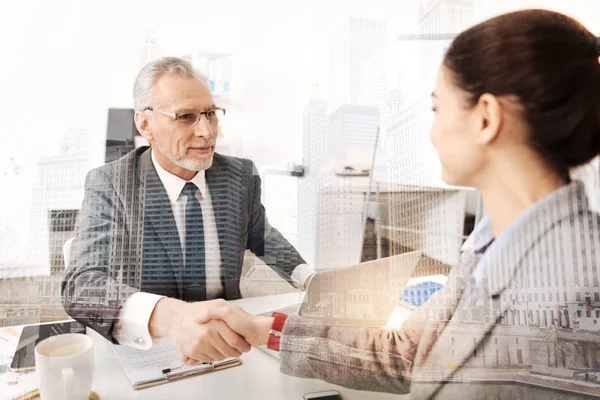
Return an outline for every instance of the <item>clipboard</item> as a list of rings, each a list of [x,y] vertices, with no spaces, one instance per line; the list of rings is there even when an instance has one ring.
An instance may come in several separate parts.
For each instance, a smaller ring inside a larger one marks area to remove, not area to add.
[[[192,366],[181,363],[181,354],[171,338],[164,338],[159,341],[149,350],[139,350],[128,346],[112,345],[114,351],[133,388],[137,390],[159,385],[195,376],[209,373],[241,365],[242,361],[238,358],[231,358],[211,363],[202,363]]]
[[[232,358],[212,363],[202,364],[186,369],[179,371],[175,371],[183,367],[169,368],[161,371],[164,378],[157,380],[144,381],[133,384],[133,388],[136,390],[142,389],[183,379],[194,376],[208,373],[241,365],[242,363],[241,359],[237,358]]]

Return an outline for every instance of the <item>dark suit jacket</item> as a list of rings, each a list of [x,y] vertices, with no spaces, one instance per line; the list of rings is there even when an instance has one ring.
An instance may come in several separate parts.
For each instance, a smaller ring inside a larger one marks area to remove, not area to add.
[[[183,273],[183,256],[177,228],[168,197],[152,162],[150,148],[142,147],[113,162],[88,172],[85,187],[85,196],[71,251],[71,261],[67,268],[62,290],[65,309],[70,316],[110,339],[121,306],[133,292],[142,291],[183,299],[186,279]],[[218,234],[221,259],[221,280],[226,300],[241,298],[239,286],[244,252],[248,248],[292,284],[291,273],[297,265],[305,263],[303,259],[276,229],[270,227],[260,200],[261,190],[260,178],[253,163],[249,160],[215,154],[213,164],[206,172],[206,181],[211,195]]]

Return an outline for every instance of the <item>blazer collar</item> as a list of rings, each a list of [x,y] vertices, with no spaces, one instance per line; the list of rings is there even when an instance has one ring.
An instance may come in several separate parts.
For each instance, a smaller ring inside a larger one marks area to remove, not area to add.
[[[503,234],[494,240],[490,243],[491,226],[488,218],[483,218],[482,223],[486,225],[479,229],[482,234],[481,240],[473,241],[473,249],[481,253],[485,251],[478,267],[482,270],[483,279],[489,274],[491,269],[502,268],[507,270],[494,280],[493,287],[489,287],[491,295],[496,295],[502,292],[510,283],[514,276],[515,270],[520,264],[521,260],[541,238],[563,221],[574,218],[578,215],[590,212],[583,182],[574,179],[572,182],[558,189],[534,204]],[[485,249],[486,240],[489,247]]]
[[[492,303],[500,304],[500,295],[509,285],[522,259],[540,238],[562,221],[576,217],[576,215],[589,212],[584,186],[581,181],[573,181],[536,203],[511,230],[510,235],[492,243],[486,251],[490,237],[473,239],[461,255],[461,261],[451,272],[447,284],[456,286],[450,288],[456,299],[461,298],[465,288],[456,284],[457,278],[469,279],[472,275],[475,266],[479,263],[484,263],[478,267],[484,268],[483,278],[486,278],[491,268],[508,268],[507,273],[499,273],[492,288],[486,279],[481,279],[473,289],[473,296],[489,298]],[[496,320],[483,324],[464,324],[460,319],[460,306],[457,305],[449,322],[440,324],[435,331],[439,338],[443,331],[455,332],[468,331],[469,340],[458,340],[454,349],[455,355],[449,363],[435,366],[441,369],[442,378],[428,385],[419,385],[415,388],[419,398],[429,398],[435,395],[442,386],[451,379],[453,372],[460,368],[472,355],[473,351],[485,337],[491,333],[495,324],[500,322],[505,307],[493,307],[499,311]],[[417,373],[425,373],[431,364],[437,364],[436,360],[447,359],[447,344],[440,340],[435,340],[427,355],[427,361],[416,368]],[[489,235],[492,230],[488,219],[482,219],[482,226],[478,226],[474,233]]]

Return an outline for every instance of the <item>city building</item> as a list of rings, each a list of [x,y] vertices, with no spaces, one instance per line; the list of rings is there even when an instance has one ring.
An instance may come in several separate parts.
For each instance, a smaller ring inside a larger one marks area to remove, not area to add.
[[[330,52],[330,105],[333,109],[338,107],[342,104],[373,105],[374,96],[367,92],[367,81],[379,74],[383,67],[375,64],[384,62],[381,58],[372,58],[376,51],[387,44],[387,23],[383,20],[352,16],[341,19],[333,28],[331,33]]]
[[[21,325],[39,323],[40,319],[39,285],[36,278],[29,277],[24,278],[10,279],[0,281],[0,327]]]
[[[425,303],[431,296],[445,285],[447,281],[447,276],[443,275],[431,275],[433,276],[415,277],[409,279],[404,289],[400,300],[407,302],[417,307]]]
[[[235,97],[233,91],[234,79],[233,58],[232,54],[195,50],[190,53],[183,55],[182,58],[190,62],[194,68],[204,75],[207,80],[216,105],[226,109],[226,114],[219,123],[219,131],[215,151],[220,154],[239,157],[243,157],[243,121],[244,111],[242,107]]]
[[[0,320],[9,325],[43,322],[66,318],[60,299],[60,289],[65,267],[62,249],[63,245],[72,235],[77,214],[83,198],[85,175],[89,169],[91,150],[91,136],[89,131],[78,129],[72,129],[60,139],[57,153],[41,157],[38,162],[38,174],[33,186],[28,265],[37,267],[21,277],[3,280],[2,294],[8,294],[0,303]]]
[[[139,67],[140,69],[149,63],[161,57],[161,52],[159,43],[156,32],[155,30],[149,30],[147,34],[143,45],[140,52]]]
[[[297,230],[298,244],[297,248],[309,265],[315,266],[318,229],[317,219],[319,198],[319,170],[327,163],[328,157],[327,150],[329,122],[327,111],[327,102],[320,97],[318,87],[314,85],[311,98],[305,106],[303,117],[303,141],[302,162],[305,169],[305,174],[303,178],[298,180],[297,196],[298,194],[297,207],[298,228]]]
[[[390,231],[392,254],[399,254],[407,249],[421,251],[427,256],[444,264],[453,265],[457,264],[461,245],[465,240],[464,230],[465,220],[473,215],[466,210],[466,198],[467,194],[465,190],[432,188],[413,186],[407,186],[390,195],[390,225],[385,228]]]
[[[360,148],[365,152],[372,155],[375,150],[377,145],[380,120],[379,119],[379,110],[377,107],[356,105],[352,104],[343,104],[331,113],[329,120],[329,127],[327,139],[327,161],[335,160],[342,156],[344,149],[349,147]]]
[[[412,185],[425,186],[433,181],[430,164],[432,160],[437,167],[437,163],[429,157],[427,152],[428,140],[426,120],[424,115],[426,108],[424,101],[409,102],[403,93],[398,90],[390,91],[388,99],[389,115],[383,128],[389,164],[388,168],[390,182],[402,185]],[[439,176],[440,172],[438,168],[435,172]]]
[[[365,66],[364,91],[364,104],[375,107],[379,110],[380,121],[379,125],[382,126],[388,115],[387,99],[389,90],[391,86],[391,80],[387,76],[389,61],[389,52],[392,51],[387,45],[376,50],[368,60]]]
[[[297,214],[298,208],[297,204],[298,200],[298,180],[303,178],[299,178],[292,176],[290,171],[285,171],[276,169],[264,168],[260,170],[262,186],[261,195],[261,200],[266,210],[269,223],[277,229],[293,246],[297,245],[298,236],[297,232],[298,226],[298,221]]]
[[[461,246],[464,240],[472,230],[475,215],[477,211],[477,193],[470,189],[451,188],[441,182],[441,168],[429,142],[427,124],[428,114],[424,100],[408,101],[402,92],[395,90],[390,93],[388,102],[390,113],[385,126],[386,145],[390,186],[399,187],[389,198],[390,227],[389,232],[393,255],[406,251],[419,250],[423,252],[424,256],[417,275],[434,275],[441,272],[430,273],[422,271],[430,269],[448,271],[447,266],[456,264]]]
[[[30,254],[37,264],[45,267],[50,274],[50,243],[49,239],[51,224],[50,216],[57,211],[79,209],[83,198],[85,177],[90,168],[90,157],[92,153],[91,135],[89,131],[78,129],[72,129],[59,141],[58,154],[41,157],[38,163],[38,177],[34,184],[33,191],[30,243]]]
[[[314,85],[312,89],[312,94],[311,98],[305,105],[303,116],[303,143],[302,160],[307,172],[307,177],[316,177],[320,169],[329,161],[328,148],[329,120],[327,109],[327,102],[320,97],[318,85]]]
[[[135,125],[134,118],[135,111],[131,108],[109,108],[108,112],[106,144],[105,149],[105,162],[108,163],[118,159],[135,149],[136,145],[135,141],[136,137],[142,138]]]
[[[388,225],[387,209],[389,190],[386,181],[373,181],[371,177],[370,166],[366,169],[349,169],[350,161],[346,156],[332,161],[322,168],[319,175],[317,218],[318,230],[317,234],[316,267],[321,270],[351,266],[367,260],[381,258],[381,251],[377,247],[381,245],[380,226]],[[362,257],[366,244],[368,248],[374,248],[370,257]],[[372,228],[369,233],[373,236],[367,236],[367,222],[370,218],[372,222]],[[369,237],[375,238],[369,241]],[[364,170],[365,174],[360,174]]]
[[[419,33],[427,38],[423,41],[423,48],[421,52],[422,71],[425,78],[425,82],[428,87],[433,87],[434,80],[443,57],[447,49],[451,42],[451,39],[440,40],[439,35],[457,34],[469,27],[472,22],[473,16],[473,0],[423,0],[419,6],[418,17]]]

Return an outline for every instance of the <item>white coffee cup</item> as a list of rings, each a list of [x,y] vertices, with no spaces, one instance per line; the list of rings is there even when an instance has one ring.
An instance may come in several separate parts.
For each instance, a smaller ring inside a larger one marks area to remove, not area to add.
[[[69,333],[50,337],[37,344],[35,348],[35,356],[36,368],[40,381],[40,396],[42,400],[87,400],[91,389],[93,366],[93,341],[90,337],[83,334]]]

